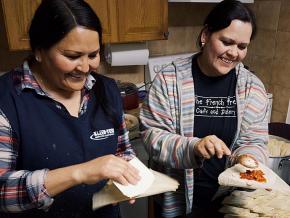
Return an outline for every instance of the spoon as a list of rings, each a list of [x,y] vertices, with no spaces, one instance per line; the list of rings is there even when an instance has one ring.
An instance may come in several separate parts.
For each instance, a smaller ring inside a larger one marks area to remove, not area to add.
[[[237,157],[237,163],[239,163],[244,166],[248,168],[257,168],[259,165],[257,160],[251,155],[247,154],[242,154],[244,155],[239,155],[241,156]]]

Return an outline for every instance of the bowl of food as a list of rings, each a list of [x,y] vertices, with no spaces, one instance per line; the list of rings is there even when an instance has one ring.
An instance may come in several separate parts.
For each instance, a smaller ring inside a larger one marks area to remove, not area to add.
[[[129,137],[130,139],[135,138],[139,136],[139,121],[137,117],[133,115],[129,114],[125,114],[125,121],[126,127],[129,132]]]

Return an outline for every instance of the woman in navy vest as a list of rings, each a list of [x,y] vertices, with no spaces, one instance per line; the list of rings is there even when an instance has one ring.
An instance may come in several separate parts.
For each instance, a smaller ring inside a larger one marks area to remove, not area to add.
[[[103,187],[109,178],[124,184],[136,184],[139,179],[137,170],[127,162],[134,154],[128,138],[128,133],[125,127],[121,100],[117,86],[113,80],[96,73],[100,60],[100,47],[102,39],[102,30],[100,21],[92,9],[84,0],[43,0],[33,17],[29,31],[30,43],[33,54],[19,67],[7,73],[0,78],[0,186],[1,190],[0,199],[0,217],[63,217],[80,217],[84,218],[97,217],[119,217],[119,206],[107,206],[95,211],[92,210],[92,195]]]

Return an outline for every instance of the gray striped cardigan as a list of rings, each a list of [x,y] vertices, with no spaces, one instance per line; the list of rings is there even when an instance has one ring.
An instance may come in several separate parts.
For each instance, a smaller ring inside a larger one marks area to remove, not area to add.
[[[178,59],[164,67],[161,72],[157,74],[151,86],[147,97],[140,111],[140,118],[143,126],[142,137],[146,148],[152,160],[162,166],[162,171],[179,180],[180,184],[180,190],[174,193],[170,192],[164,194],[163,199],[163,216],[169,218],[191,212],[193,191],[193,169],[201,166],[203,160],[194,155],[193,148],[200,138],[194,137],[194,113],[195,101],[194,84],[191,67],[192,65],[192,57],[182,59]],[[268,139],[268,124],[267,115],[268,101],[264,86],[260,80],[250,72],[241,63],[236,66],[237,80],[236,93],[237,99],[238,121],[237,129],[234,141],[230,148],[234,154],[242,154],[246,153],[253,154],[261,163],[266,163],[268,157],[266,146]],[[227,161],[226,168],[231,164]]]

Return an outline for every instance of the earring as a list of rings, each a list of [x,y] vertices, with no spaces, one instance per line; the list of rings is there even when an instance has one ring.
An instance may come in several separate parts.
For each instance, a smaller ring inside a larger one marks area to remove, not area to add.
[[[36,61],[38,62],[42,61],[41,60],[39,56],[35,56]]]
[[[202,49],[205,45],[205,42],[201,42],[201,47]]]

